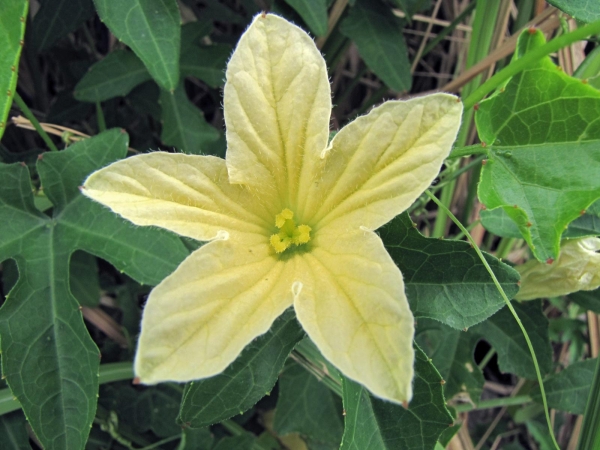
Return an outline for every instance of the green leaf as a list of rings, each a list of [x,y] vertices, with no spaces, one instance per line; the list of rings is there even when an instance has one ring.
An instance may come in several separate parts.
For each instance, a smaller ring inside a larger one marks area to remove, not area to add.
[[[522,236],[517,225],[507,214],[501,207],[493,210],[484,210],[480,211],[481,224],[489,231],[498,236],[513,238],[522,238]]]
[[[223,438],[214,446],[212,450],[251,450],[253,447],[256,439],[253,434],[249,433],[244,433],[237,436],[227,437]]]
[[[600,19],[600,3],[596,0],[548,0],[548,2],[578,20],[589,23]]]
[[[181,26],[181,54],[183,55],[190,46],[199,46],[202,38],[209,35],[213,29],[213,25],[212,21],[206,19],[193,22],[189,22]],[[183,56],[181,61],[183,63]]]
[[[597,201],[587,209],[586,213],[582,215],[569,224],[568,228],[562,235],[563,238],[580,238],[600,235],[600,201]]]
[[[5,130],[8,115],[16,88],[19,63],[25,31],[25,24],[29,2],[26,0],[0,0],[0,30],[3,30],[0,34],[0,91],[3,95],[0,95],[0,140]]]
[[[589,53],[573,74],[574,77],[587,81],[589,85],[597,89],[600,89],[600,47],[596,47]]]
[[[498,362],[501,372],[512,373],[524,378],[531,379],[537,378],[531,355],[524,337],[515,319],[509,309],[505,307],[489,319],[470,330],[488,342],[496,351],[498,355]],[[552,368],[552,350],[550,344],[548,332],[548,321],[541,310],[541,301],[511,302],[531,340],[538,362],[541,373],[545,374],[550,372]]]
[[[436,368],[445,381],[444,390],[445,397],[449,399],[457,395],[467,395],[477,404],[483,391],[484,379],[483,374],[475,362],[474,357],[475,346],[481,338],[470,330],[466,332],[453,329],[437,321],[429,319],[421,319],[417,321],[416,340],[431,357]]]
[[[213,377],[189,383],[185,389],[178,421],[187,426],[199,428],[216,423],[242,413],[258,402],[264,395],[268,395],[274,385],[287,357],[295,345],[303,336],[303,331],[296,320],[294,312],[290,309],[283,313],[273,324],[270,330],[248,345],[237,359],[222,373]]]
[[[99,15],[101,19],[115,36],[129,46],[143,62],[152,76],[159,85],[167,90],[174,90],[179,81],[179,63],[181,30],[179,12],[176,0],[94,0]]]
[[[600,288],[592,291],[580,291],[575,293],[569,294],[568,298],[582,307],[598,314],[600,314]]]
[[[306,23],[312,32],[317,36],[322,36],[326,34],[328,29],[327,0],[284,0],[293,8],[294,8]]]
[[[334,448],[339,448],[343,433],[342,409],[337,396],[324,384],[300,365],[291,363],[282,373],[279,378],[279,394],[273,427],[277,434],[281,436],[291,433],[296,432],[308,437],[313,441],[331,444]]]
[[[410,71],[410,64],[400,21],[394,17],[391,11],[380,2],[364,0],[358,0],[355,6],[351,8],[349,14],[342,22],[340,28],[341,33],[355,42],[361,56],[369,68],[390,88],[399,92],[410,90],[412,78]]]
[[[406,294],[415,318],[426,317],[435,319],[457,329],[468,328],[491,316],[503,306],[504,302],[485,267],[474,250],[467,242],[435,239],[422,236],[414,227],[408,214],[402,214],[378,231],[390,255],[402,272],[405,284]],[[519,273],[492,256],[484,253],[487,260],[510,299],[518,290]]]
[[[203,81],[211,87],[216,88],[223,86],[225,78],[225,68],[231,54],[231,46],[224,44],[218,44],[214,45],[201,47],[193,45],[189,46],[182,55],[180,65],[180,69],[183,76],[193,76]]]
[[[77,100],[94,103],[104,101],[114,97],[127,95],[134,88],[142,83],[151,79],[150,74],[140,59],[132,52],[125,50],[116,50],[107,55],[104,59],[94,64],[75,87],[74,96]]]
[[[70,288],[71,292],[80,305],[90,307],[98,307],[100,298],[100,287],[98,275],[98,268],[96,260],[94,256],[82,251],[76,251],[71,255],[70,268]]]
[[[597,358],[575,362],[560,372],[544,380],[544,385],[549,408],[555,409],[568,412],[572,414],[584,414],[592,383],[596,366]],[[541,395],[538,387],[531,395],[534,400],[541,403]]]
[[[3,450],[31,450],[31,447],[29,443],[29,437],[26,426],[26,419],[21,411],[14,411],[14,412],[0,416],[0,448]]]
[[[380,400],[369,395],[368,391],[358,384],[345,378],[342,379],[344,409],[346,413],[345,420],[345,428],[341,450],[387,449],[420,450],[428,450],[433,449],[440,434],[454,422],[446,407],[439,373],[420,348],[415,345],[416,356],[415,363],[414,396],[407,410],[396,404]]]
[[[216,141],[219,137],[219,132],[213,127],[207,123],[201,110],[195,107],[193,103],[188,100],[183,83],[180,84],[173,93],[161,89],[159,102],[162,108],[163,129],[161,135],[161,139],[164,144],[171,145],[184,152],[190,154],[202,154],[205,146]]]
[[[71,254],[78,248],[105,259],[143,283],[155,284],[175,269],[188,252],[178,238],[162,230],[137,228],[121,219],[105,208],[81,195],[78,188],[90,172],[126,155],[128,136],[119,130],[112,130],[75,144],[61,152],[44,154],[37,164],[44,192],[54,205],[52,218],[43,214],[34,208],[29,171],[20,164],[0,165],[0,214],[4,219],[0,233],[0,262],[12,257],[18,265],[19,279],[0,311],[0,329],[3,373],[12,391],[19,401],[37,437],[46,449],[83,448],[95,413],[98,378],[99,353],[84,325],[78,303],[70,292],[69,265]]]
[[[43,0],[41,5],[32,22],[32,43],[37,52],[50,48],[57,41],[75,30],[95,13],[92,0]]]
[[[193,429],[184,427],[182,435],[182,442],[177,450],[211,450],[214,441],[214,437],[209,428]]]
[[[480,139],[488,144],[488,161],[483,167],[478,192],[480,199],[490,211],[500,207],[514,221],[539,261],[555,260],[558,254],[561,236],[569,223],[579,217],[600,195],[600,121],[596,120],[600,113],[600,92],[576,79],[566,75],[553,64],[548,56],[510,79],[503,89],[481,103],[475,117]],[[519,53],[545,43],[540,31],[533,34],[526,32],[520,36],[518,44]]]

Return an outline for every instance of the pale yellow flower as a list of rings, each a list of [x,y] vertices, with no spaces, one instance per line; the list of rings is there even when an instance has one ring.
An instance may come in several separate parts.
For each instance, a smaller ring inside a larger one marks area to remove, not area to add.
[[[529,300],[541,298],[556,297],[583,290],[594,290],[600,286],[600,239],[596,237],[591,237],[580,239],[566,240],[562,243],[559,256],[552,264],[543,263],[533,259],[522,265],[514,268],[521,274],[521,282],[520,289],[514,299],[521,300]]]
[[[321,351],[344,375],[365,385],[376,396],[399,403],[411,399],[413,368],[413,318],[405,296],[402,276],[374,231],[406,209],[434,180],[454,141],[460,122],[462,105],[454,95],[438,94],[406,101],[387,102],[342,129],[328,145],[331,104],[330,89],[325,62],[309,36],[299,28],[274,15],[257,16],[240,41],[227,67],[224,104],[228,148],[226,160],[214,157],[155,152],[119,161],[91,175],[85,183],[85,194],[138,225],[155,225],[207,243],[194,252],[168,277],[152,291],[145,308],[134,370],[143,383],[195,380],[221,373],[255,337],[265,332],[282,312],[292,305],[303,328]]]

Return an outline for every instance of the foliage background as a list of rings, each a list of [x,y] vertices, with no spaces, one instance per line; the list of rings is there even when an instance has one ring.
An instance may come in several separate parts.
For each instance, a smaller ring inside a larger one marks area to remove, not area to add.
[[[560,1],[515,0],[128,0],[0,0],[0,90],[7,93],[0,101],[0,254],[3,301],[0,318],[3,379],[0,385],[0,449],[116,449],[127,448],[202,449],[443,449],[551,449],[535,372],[525,340],[481,262],[458,228],[424,196],[410,210],[379,231],[389,252],[403,272],[412,309],[417,321],[415,398],[408,409],[384,403],[337,373],[303,334],[291,312],[280,317],[267,334],[254,341],[222,375],[183,386],[172,384],[148,387],[132,384],[131,366],[141,310],[148,292],[200,244],[156,229],[137,229],[79,194],[78,187],[89,172],[128,155],[159,149],[196,154],[226,155],[221,101],[225,65],[238,39],[253,16],[264,9],[285,16],[314,36],[329,68],[333,94],[332,131],[386,99],[403,98],[435,90],[455,92],[470,100],[487,78],[538,46],[538,33],[516,45],[520,30],[536,27],[551,38],[600,19],[600,8],[594,0]],[[543,261],[557,258],[560,238],[600,235],[599,186],[600,51],[596,41],[569,40],[550,59],[536,61],[503,85],[495,97],[467,110],[456,146],[467,157],[450,159],[432,191],[469,229],[511,299],[518,290],[518,274],[511,268],[534,256]],[[561,448],[575,449],[598,355],[600,291],[513,304],[531,338],[545,383],[554,429]],[[559,186],[558,208],[547,208],[547,192]],[[542,160],[547,178],[530,178]],[[578,92],[570,102],[565,86]]]

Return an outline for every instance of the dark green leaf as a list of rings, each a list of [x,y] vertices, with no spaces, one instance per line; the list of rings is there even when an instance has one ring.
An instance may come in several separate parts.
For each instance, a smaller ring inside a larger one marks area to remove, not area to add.
[[[467,242],[435,239],[422,236],[414,227],[408,214],[402,214],[379,231],[387,250],[403,274],[407,297],[415,317],[429,317],[440,321],[456,329],[461,329],[472,326],[491,316],[503,306],[504,302],[492,280],[473,248]],[[492,256],[483,253],[510,299],[518,290],[518,273]]]
[[[569,366],[560,372],[544,380],[544,385],[549,408],[555,409],[568,412],[572,414],[584,414],[591,387],[597,362],[596,358],[573,363]],[[532,394],[532,398],[536,401],[541,403],[541,395],[538,387]]]
[[[411,90],[411,82],[410,63],[400,21],[395,18],[389,9],[380,2],[365,0],[358,0],[348,15],[341,24],[340,31],[355,42],[362,58],[369,67],[389,88],[399,92]]]
[[[81,195],[78,188],[90,172],[124,156],[127,149],[127,135],[118,130],[112,130],[82,141],[58,153],[46,153],[37,165],[45,193],[54,205],[52,218],[43,214],[34,208],[29,173],[26,167],[19,165],[0,165],[0,214],[4,219],[0,236],[0,261],[10,258],[15,260],[19,269],[19,279],[0,311],[0,329],[2,352],[2,370],[12,391],[19,401],[36,435],[46,449],[83,448],[95,413],[98,378],[99,352],[84,326],[78,303],[70,292],[69,265],[71,255],[77,248],[103,258],[145,283],[156,283],[170,273],[188,253],[179,239],[166,232],[154,229],[140,229],[120,219],[107,209]]]
[[[223,44],[202,47],[196,46],[189,46],[182,55],[180,65],[180,69],[183,76],[193,76],[203,81],[213,88],[223,86],[225,78],[225,70],[226,64],[231,54],[231,46]]]
[[[132,90],[130,94],[126,97],[130,101],[133,108],[138,114],[143,115],[150,114],[155,120],[160,121],[162,112],[159,103],[159,98],[160,92],[158,86],[153,82],[146,82]]]
[[[156,82],[165,89],[174,90],[179,81],[179,63],[181,30],[179,9],[175,0],[94,0],[99,15],[114,35],[128,45],[143,62]]]
[[[85,252],[77,251],[71,255],[70,268],[70,286],[71,292],[80,305],[90,307],[98,307],[100,298],[100,287],[99,283],[97,262],[95,257]]]
[[[219,137],[219,132],[205,121],[203,113],[190,102],[186,94],[182,82],[173,93],[163,90],[161,92],[159,101],[162,107],[163,129],[161,135],[161,139],[164,144],[171,145],[184,152],[190,154],[202,154],[205,145],[216,141]]]
[[[333,444],[334,448],[339,448],[343,432],[342,409],[337,396],[323,383],[298,364],[290,364],[279,377],[279,394],[274,423],[274,429],[278,435],[284,435],[296,432],[308,437],[313,441]]]
[[[439,373],[423,352],[415,345],[416,356],[415,363],[414,396],[407,410],[396,404],[386,402],[370,396],[367,390],[358,384],[345,378],[342,382],[343,388],[343,400],[345,412],[345,428],[341,450],[387,449],[420,450],[429,450],[433,449],[440,434],[454,422],[446,407]]]
[[[437,321],[429,319],[421,319],[417,321],[416,340],[431,357],[436,368],[445,381],[444,390],[445,397],[449,399],[459,394],[469,396],[473,402],[477,403],[482,395],[484,380],[483,374],[475,362],[474,357],[475,347],[480,338],[471,331],[466,332],[453,329]]]
[[[285,0],[288,4],[294,8],[306,23],[310,29],[315,35],[319,36],[326,35],[328,28],[327,1],[325,0]]]
[[[26,419],[21,411],[14,411],[14,412],[0,416],[0,450],[31,450],[26,425]]]
[[[201,20],[193,22],[189,22],[183,25],[181,29],[181,54],[183,55],[190,46],[195,46],[200,45],[202,38],[209,35],[213,29],[212,21],[208,20]]]
[[[52,104],[47,116],[47,121],[52,123],[63,124],[72,121],[79,121],[88,117],[94,109],[94,106],[89,103],[78,102],[73,96],[73,91],[67,90],[60,93]]]
[[[250,433],[244,433],[237,436],[222,438],[212,450],[252,450],[255,440],[255,436]]]
[[[516,224],[538,260],[544,261],[557,259],[561,235],[569,223],[579,217],[600,195],[600,121],[595,120],[600,114],[600,92],[561,71],[546,57],[512,78],[503,89],[481,103],[475,117],[480,139],[488,144],[488,160],[482,171],[478,193],[481,200],[489,210],[502,208]],[[528,49],[544,44],[543,35],[539,32],[532,34],[525,32],[519,37],[518,56]]]
[[[133,88],[146,81],[151,79],[150,74],[140,59],[132,52],[125,50],[117,50],[107,55],[104,59],[94,64],[75,87],[74,95],[77,100],[95,103],[103,101],[114,97],[127,95]]]
[[[584,308],[597,313],[600,314],[600,288],[592,291],[580,291],[575,293],[569,294],[568,298],[572,301],[576,303]]]
[[[84,22],[94,14],[93,4],[92,0],[43,0],[41,5],[32,22],[32,40],[34,47],[37,51],[45,50],[52,46],[55,42],[74,31]]]
[[[0,96],[0,139],[2,138],[6,125],[8,114],[16,88],[19,62],[25,30],[25,22],[29,5],[29,1],[25,0],[0,0],[0,30],[3,30],[0,34],[0,92],[3,92]]]
[[[528,379],[536,379],[536,374],[531,355],[524,337],[515,319],[507,307],[505,307],[489,319],[473,328],[472,332],[479,335],[485,340],[498,352],[498,363],[501,371],[515,374]],[[552,353],[548,333],[548,321],[542,312],[540,301],[530,301],[521,303],[517,302],[512,303],[531,340],[538,362],[541,374],[549,373],[552,368]]]
[[[194,429],[184,427],[182,435],[182,443],[178,449],[179,450],[211,450],[214,441],[214,437],[208,428]]]
[[[568,228],[562,235],[563,238],[580,238],[600,235],[600,201],[597,201],[587,209],[586,213],[582,215],[569,224]]]
[[[303,336],[303,332],[298,323],[292,310],[287,310],[273,324],[270,330],[248,345],[237,359],[222,373],[214,377],[189,383],[186,387],[181,407],[179,419],[180,423],[197,428],[213,424],[242,413],[258,402],[263,396],[268,394],[274,385],[287,357],[295,345]]]
[[[555,6],[578,20],[585,22],[592,22],[600,19],[600,3],[596,0],[548,0],[549,3]]]

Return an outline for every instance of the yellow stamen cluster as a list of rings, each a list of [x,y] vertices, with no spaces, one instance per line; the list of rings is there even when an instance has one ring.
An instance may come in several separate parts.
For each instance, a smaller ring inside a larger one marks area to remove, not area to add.
[[[293,245],[299,246],[310,241],[310,234],[311,228],[307,225],[301,225],[297,226],[293,218],[294,213],[289,209],[285,208],[280,214],[276,215],[275,222],[276,227],[280,230],[278,234],[273,234],[270,238],[270,243],[277,253],[281,253]]]

